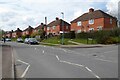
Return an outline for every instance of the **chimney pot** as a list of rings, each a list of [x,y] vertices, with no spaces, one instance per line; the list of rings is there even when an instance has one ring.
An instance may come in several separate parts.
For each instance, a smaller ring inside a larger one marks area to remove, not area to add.
[[[58,16],[57,18],[56,16],[56,20],[59,20]]]
[[[90,7],[89,12],[94,12],[94,10],[95,9],[91,8]]]

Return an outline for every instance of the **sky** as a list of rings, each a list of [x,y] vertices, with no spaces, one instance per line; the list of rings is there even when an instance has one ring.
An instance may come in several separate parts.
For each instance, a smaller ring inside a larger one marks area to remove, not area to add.
[[[49,23],[54,20],[55,20],[56,17],[61,18],[59,19],[63,18],[61,12],[65,13],[64,14],[64,20],[65,20],[70,23],[70,21],[71,21],[76,18],[89,11],[89,8],[94,8],[96,10],[100,9],[107,13],[112,15],[116,17],[118,17],[118,3],[120,0],[83,0],[85,1],[81,0],[0,0],[0,29],[2,29],[6,31],[17,30],[15,29],[20,28],[22,30],[26,29],[29,25],[33,27],[34,28],[41,24],[41,23],[45,23],[45,17],[47,17],[47,23]]]

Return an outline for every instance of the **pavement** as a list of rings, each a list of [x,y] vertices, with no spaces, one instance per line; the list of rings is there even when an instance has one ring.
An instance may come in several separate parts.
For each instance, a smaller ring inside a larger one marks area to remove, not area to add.
[[[97,80],[102,80],[102,78],[118,78],[118,45],[112,45],[99,47],[79,48],[66,47],[66,48],[53,46],[37,45],[30,45],[21,43],[11,42],[7,42],[6,44],[11,46],[13,49],[14,57],[15,57],[17,77],[20,78],[88,78],[88,80],[91,78],[95,78]],[[107,80],[109,79],[105,79],[103,80]],[[116,80],[118,79],[113,79]]]

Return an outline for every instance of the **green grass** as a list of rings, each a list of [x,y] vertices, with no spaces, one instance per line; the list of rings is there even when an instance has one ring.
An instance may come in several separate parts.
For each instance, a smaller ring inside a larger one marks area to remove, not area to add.
[[[72,39],[72,41],[84,44],[87,44],[87,39]],[[91,41],[93,40],[88,40],[88,44],[97,44],[96,40]]]
[[[57,44],[61,44],[62,41],[63,40],[56,37],[51,37],[53,38],[49,38],[42,41],[42,42],[46,43]],[[64,39],[64,45],[76,45],[67,41],[71,40],[69,39]]]

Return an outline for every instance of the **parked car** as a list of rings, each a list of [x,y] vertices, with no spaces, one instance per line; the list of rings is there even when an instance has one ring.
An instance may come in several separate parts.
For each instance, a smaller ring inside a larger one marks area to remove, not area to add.
[[[36,38],[29,38],[28,40],[28,44],[39,44],[39,43]]]
[[[9,38],[4,39],[7,41],[11,41],[11,39]]]
[[[28,45],[28,39],[30,38],[25,38],[24,43],[27,43]]]
[[[17,42],[19,42],[23,43],[23,39],[21,38],[17,38]]]

